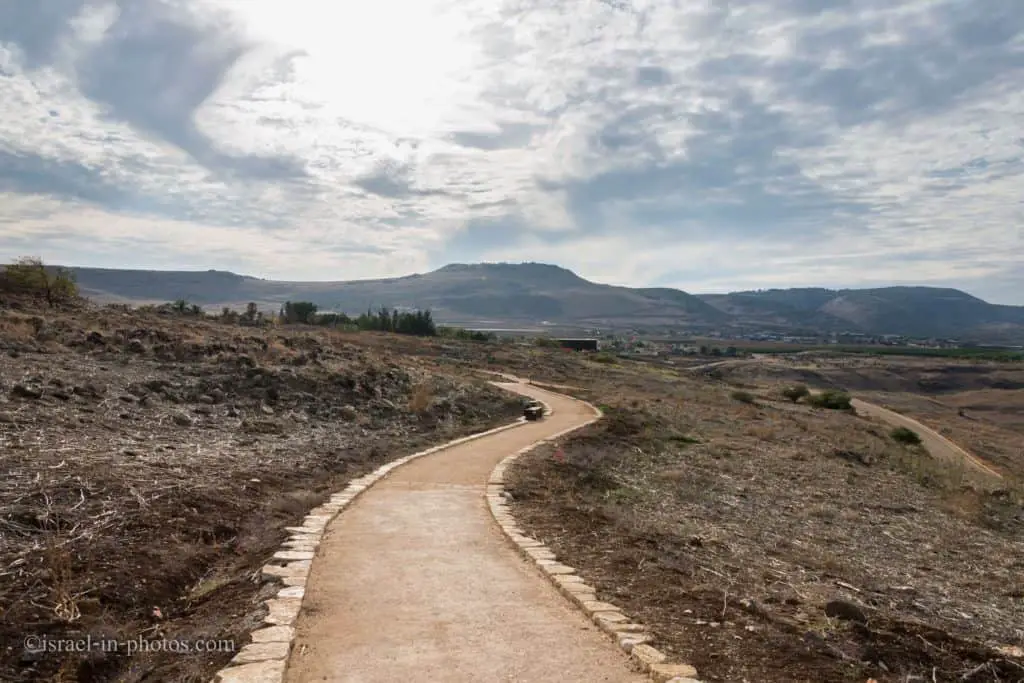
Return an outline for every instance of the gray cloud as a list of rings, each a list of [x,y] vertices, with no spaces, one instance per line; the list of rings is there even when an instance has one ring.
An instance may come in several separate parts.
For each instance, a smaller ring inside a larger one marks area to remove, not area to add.
[[[17,154],[0,149],[0,192],[53,195],[66,199],[82,199],[87,201],[116,206],[127,198],[128,194],[123,188],[103,177],[101,172],[77,162],[61,162],[31,154]]]
[[[117,216],[131,214],[178,221],[218,236],[210,257],[224,263],[240,234],[271,263],[283,240],[313,246],[326,262],[363,249],[407,272],[453,260],[551,260],[624,283],[701,287],[880,284],[888,279],[974,286],[994,297],[1019,296],[1020,267],[1010,256],[1024,244],[1014,226],[1024,224],[1018,189],[1024,178],[1024,94],[1024,13],[1014,0],[974,3],[955,0],[755,0],[652,2],[613,0],[575,5],[543,0],[458,5],[448,21],[418,7],[416,32],[404,34],[384,19],[368,41],[369,25],[340,5],[315,13],[313,0],[300,0],[284,14],[271,3],[237,3],[220,16],[201,1],[117,0],[122,11],[101,39],[76,49],[73,67],[66,56],[73,18],[89,4],[84,0],[51,0],[0,5],[0,43],[19,48],[13,58],[0,49],[0,97],[9,132],[0,131],[0,193],[91,203]],[[248,60],[270,43],[281,57],[255,69]],[[67,83],[53,77],[48,66],[71,75]]]
[[[221,84],[229,71],[254,45],[242,40],[226,25],[200,26],[177,6],[152,0],[119,0],[117,17],[100,42],[76,57],[73,67],[81,93],[104,108],[108,116],[180,148],[209,169],[243,177],[270,180],[305,176],[303,164],[297,159],[258,154],[240,155],[219,150],[217,143],[197,128],[195,114]],[[85,0],[60,0],[43,2],[11,3],[0,10],[0,39],[19,46],[31,69],[55,63],[59,56],[58,45],[71,34],[71,20],[90,3]]]

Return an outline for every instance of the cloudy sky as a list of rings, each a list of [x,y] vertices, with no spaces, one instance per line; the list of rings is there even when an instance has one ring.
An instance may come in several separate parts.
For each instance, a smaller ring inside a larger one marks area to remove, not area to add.
[[[595,280],[617,284],[675,286],[700,293],[762,287],[927,284],[960,287],[991,301],[1024,305],[1024,2],[1013,0],[378,0],[6,0],[0,4],[0,257],[37,254],[49,261],[76,265],[229,270],[268,278],[349,279],[422,272],[452,262],[532,260],[559,263]]]

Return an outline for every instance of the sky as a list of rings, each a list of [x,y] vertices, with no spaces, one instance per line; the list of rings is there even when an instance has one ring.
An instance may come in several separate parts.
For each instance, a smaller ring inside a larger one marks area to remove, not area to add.
[[[995,303],[1024,304],[1024,2],[1013,0],[383,0],[344,3],[319,0],[7,0],[0,4],[0,258],[37,254],[49,262],[85,266],[223,270],[276,279],[345,280],[425,272],[452,262],[536,261],[559,264],[597,282],[711,292],[776,287],[868,287],[901,284],[955,286]]]

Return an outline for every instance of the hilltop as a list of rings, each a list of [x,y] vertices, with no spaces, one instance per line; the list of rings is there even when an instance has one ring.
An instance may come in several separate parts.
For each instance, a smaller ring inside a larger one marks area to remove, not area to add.
[[[1024,343],[1024,307],[992,304],[959,290],[933,287],[894,287],[836,290],[816,288],[780,289],[697,295],[670,288],[636,288],[596,283],[560,266],[538,263],[451,264],[427,273],[381,279],[310,282],[268,280],[221,271],[168,271],[72,268],[85,295],[97,301],[147,303],[184,299],[211,309],[242,306],[251,301],[273,311],[286,301],[313,301],[323,310],[356,313],[379,307],[431,309],[438,320],[466,325],[520,325],[545,323],[604,328],[676,328],[691,331],[747,332],[757,330],[796,333],[852,332],[875,335],[889,334],[916,337],[948,337],[988,343]]]

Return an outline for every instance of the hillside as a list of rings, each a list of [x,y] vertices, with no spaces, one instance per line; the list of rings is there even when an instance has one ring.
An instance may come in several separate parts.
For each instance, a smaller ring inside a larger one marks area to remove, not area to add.
[[[887,288],[831,290],[816,288],[780,289],[741,292],[719,295],[700,295],[702,300],[748,324],[777,325],[788,327],[804,327],[829,331],[856,331],[874,334],[899,334],[920,337],[975,337],[979,339],[1008,341],[1024,337],[1024,307],[994,305],[956,289],[925,287],[885,287]]]
[[[563,268],[547,264],[528,263],[524,264],[452,264],[429,273],[386,279],[324,282],[292,282],[263,280],[220,271],[182,272],[73,268],[83,293],[98,301],[166,301],[183,299],[211,308],[243,305],[250,300],[272,309],[289,300],[309,300],[323,309],[356,313],[381,306],[431,309],[439,320],[521,323],[542,321],[583,323],[611,326],[629,324],[667,325],[672,324],[708,325],[726,323],[729,317],[695,296],[674,289],[637,289],[592,283]]]
[[[817,288],[781,289],[697,295],[670,288],[631,288],[591,282],[559,266],[537,263],[493,264],[452,264],[428,273],[385,279],[317,282],[272,281],[220,271],[161,271],[73,268],[84,294],[100,302],[161,302],[184,299],[212,310],[225,306],[238,308],[252,301],[271,311],[287,300],[311,300],[323,310],[357,313],[380,306],[431,309],[439,321],[469,325],[521,325],[545,322],[600,327],[678,327],[694,331],[749,331],[765,329],[791,333],[852,332],[930,337],[951,337],[991,343],[1024,343],[1024,307],[994,305],[955,289],[920,287],[833,290]]]

